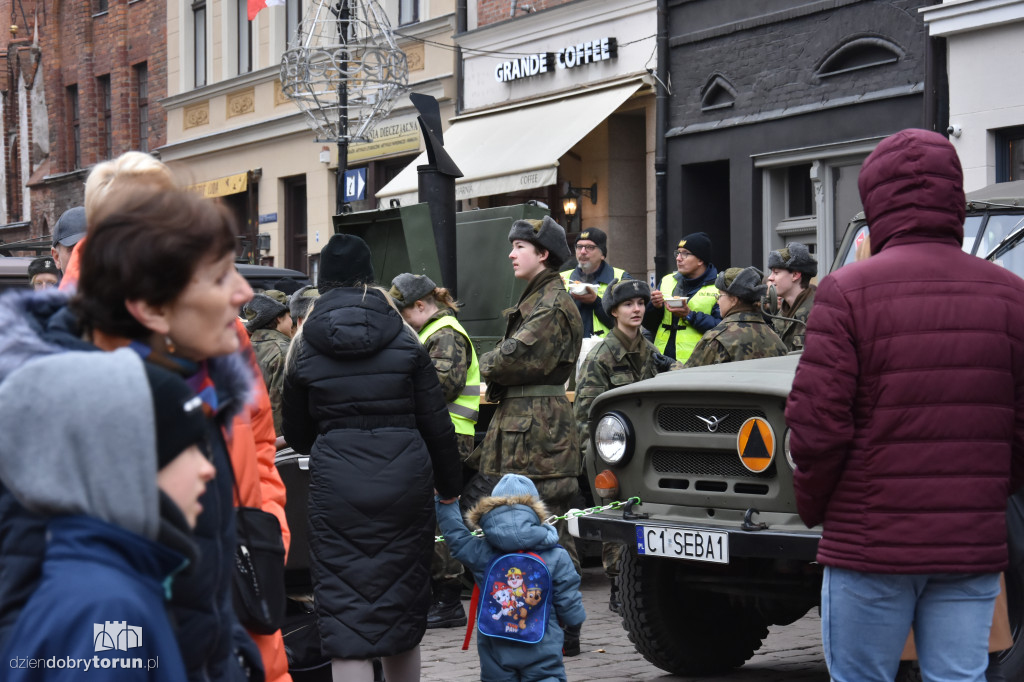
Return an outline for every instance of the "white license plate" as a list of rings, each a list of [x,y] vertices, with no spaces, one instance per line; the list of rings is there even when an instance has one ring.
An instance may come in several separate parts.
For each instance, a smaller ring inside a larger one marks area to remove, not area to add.
[[[690,560],[725,564],[729,564],[728,534],[697,529],[652,527],[636,526],[638,555],[659,556]]]

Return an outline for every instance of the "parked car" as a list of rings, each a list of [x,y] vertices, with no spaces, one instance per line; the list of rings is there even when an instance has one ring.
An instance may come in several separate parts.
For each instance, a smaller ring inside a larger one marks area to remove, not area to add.
[[[27,257],[16,257],[0,256],[0,293],[8,289],[15,288],[29,288],[28,265],[34,259]]]
[[[787,356],[688,369],[608,391],[595,400],[590,413],[591,453],[585,465],[596,498],[624,500],[639,496],[643,505],[581,517],[574,525],[576,537],[626,544],[619,582],[622,621],[638,651],[654,665],[677,675],[714,675],[742,665],[760,647],[770,625],[789,625],[819,605],[822,567],[814,561],[821,528],[807,529],[798,515],[793,488],[788,429],[783,414],[800,355],[792,353]],[[964,249],[1024,276],[1024,181],[991,186],[968,195]],[[1007,595],[1013,647],[992,656],[989,679],[1024,680],[1024,559],[1023,538],[1010,531],[1011,556],[1019,557],[1006,573]],[[832,269],[854,262],[855,247],[870,231],[861,214],[850,222]],[[912,679],[915,671],[904,665],[900,679]],[[609,472],[598,487],[593,480],[603,469]],[[1024,504],[1016,495],[1011,504]]]

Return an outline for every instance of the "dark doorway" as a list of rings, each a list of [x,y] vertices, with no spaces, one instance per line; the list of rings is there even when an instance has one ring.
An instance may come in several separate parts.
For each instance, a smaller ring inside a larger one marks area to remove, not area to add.
[[[675,232],[669,226],[669,242],[673,250],[677,240],[683,236],[695,232],[706,232],[711,238],[713,247],[712,252],[713,263],[722,271],[730,261],[730,214],[729,161],[717,161],[713,162],[683,165],[681,169],[681,231],[678,227]]]
[[[249,198],[247,190],[233,194],[224,195],[218,198],[219,201],[230,208],[236,219],[239,232],[239,237],[235,255],[236,261],[253,263],[254,251],[249,228]]]
[[[306,177],[303,175],[284,179],[284,198],[285,230],[284,263],[286,267],[308,274],[307,239],[307,188]]]

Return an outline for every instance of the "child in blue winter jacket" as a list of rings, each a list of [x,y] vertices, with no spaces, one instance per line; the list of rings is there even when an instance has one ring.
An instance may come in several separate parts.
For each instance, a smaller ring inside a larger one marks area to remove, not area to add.
[[[543,522],[548,514],[532,481],[521,475],[505,474],[488,497],[481,500],[465,515],[469,525],[483,529],[483,537],[472,536],[461,518],[459,504],[436,503],[438,522],[452,555],[472,571],[481,594],[477,642],[483,682],[518,680],[524,682],[566,681],[562,657],[563,627],[578,629],[586,617],[579,588],[580,580],[567,551],[558,544],[558,533],[554,526]]]

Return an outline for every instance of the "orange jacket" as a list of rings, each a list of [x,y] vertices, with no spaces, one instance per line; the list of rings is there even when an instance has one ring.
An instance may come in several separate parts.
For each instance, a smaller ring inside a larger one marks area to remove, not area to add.
[[[234,418],[230,432],[225,434],[238,486],[236,504],[259,508],[276,516],[280,521],[286,554],[290,543],[290,533],[284,510],[286,495],[285,487],[274,465],[275,449],[275,434],[269,397],[247,333],[239,319],[236,323],[242,351],[248,358],[254,373],[253,389],[254,395],[249,405]],[[291,682],[281,631],[269,635],[249,634],[260,649],[263,660],[267,682]]]
[[[64,264],[64,269],[61,281],[59,285],[59,290],[66,291],[77,287],[80,271],[80,253],[86,241],[87,237],[83,237],[77,244],[73,250],[67,264]]]

